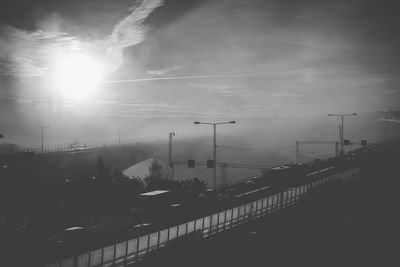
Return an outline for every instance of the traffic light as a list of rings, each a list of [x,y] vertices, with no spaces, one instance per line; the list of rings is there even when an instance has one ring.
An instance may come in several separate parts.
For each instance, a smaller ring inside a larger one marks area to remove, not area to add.
[[[194,168],[195,166],[195,160],[188,160],[187,164],[188,168]]]
[[[344,145],[350,145],[350,141],[347,139],[344,140]]]
[[[367,140],[361,140],[361,146],[367,146]]]
[[[214,160],[207,160],[207,168],[214,168]]]

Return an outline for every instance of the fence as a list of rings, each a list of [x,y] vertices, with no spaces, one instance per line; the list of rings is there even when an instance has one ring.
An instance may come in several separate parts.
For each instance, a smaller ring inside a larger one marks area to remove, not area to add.
[[[139,143],[134,141],[126,142],[121,143],[113,141],[103,141],[105,142],[93,143],[81,143],[75,142],[77,143],[62,144],[44,145],[43,148],[43,152],[41,146],[31,147],[23,147],[22,150],[25,151],[29,151],[37,153],[44,153],[63,152],[74,151],[78,150],[99,149],[107,147],[117,147],[123,145],[136,145]]]
[[[99,267],[116,266],[120,267],[137,262],[142,259],[145,254],[149,252],[165,246],[170,242],[196,232],[200,232],[203,239],[207,237],[259,218],[298,203],[301,197],[323,185],[332,182],[340,182],[346,185],[359,176],[360,171],[360,167],[355,167],[333,174],[326,174],[318,172],[311,175],[312,181],[308,183],[246,203],[203,217],[157,231],[112,245],[97,249],[56,262],[44,266],[47,267]]]

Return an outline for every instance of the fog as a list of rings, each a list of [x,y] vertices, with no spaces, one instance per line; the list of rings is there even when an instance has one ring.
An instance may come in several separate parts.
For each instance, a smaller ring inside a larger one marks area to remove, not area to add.
[[[358,142],[363,139],[373,142],[383,139],[382,124],[375,121],[378,117],[376,110],[397,109],[399,101],[398,56],[397,35],[391,25],[397,25],[398,15],[393,13],[395,2],[379,4],[361,1],[259,1],[156,1],[103,1],[93,10],[94,1],[76,2],[72,5],[44,3],[20,7],[27,22],[19,22],[18,17],[4,16],[0,28],[0,120],[2,141],[35,148],[41,144],[41,125],[49,126],[44,129],[44,145],[49,146],[74,142],[98,144],[157,142],[164,146],[170,131],[176,132],[177,157],[204,160],[210,157],[212,129],[204,125],[193,126],[193,121],[213,122],[235,120],[238,124],[218,126],[219,159],[231,162],[253,162],[259,164],[273,164],[277,161],[294,161],[295,140],[337,141],[339,135],[337,118],[327,117],[328,113],[356,113],[360,115],[345,119],[345,137]],[[84,100],[64,98],[51,79],[53,56],[71,49],[92,54],[107,68],[92,98]],[[304,148],[309,160],[313,155],[330,156],[332,146],[311,145]]]

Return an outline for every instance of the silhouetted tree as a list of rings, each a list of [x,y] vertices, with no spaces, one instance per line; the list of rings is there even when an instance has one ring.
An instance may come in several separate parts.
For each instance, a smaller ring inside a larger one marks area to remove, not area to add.
[[[164,169],[163,165],[157,160],[153,160],[150,165],[149,168],[149,175],[144,178],[144,180],[146,184],[146,189],[149,191],[156,189],[160,187],[162,182],[162,177]]]
[[[145,185],[143,181],[139,178],[135,177],[134,178],[128,177],[124,175],[119,171],[114,171],[112,186],[114,190],[112,200],[116,206],[130,207],[136,202],[138,195],[145,192]]]
[[[100,182],[105,183],[108,179],[108,171],[101,156],[98,156],[96,160],[96,177]]]

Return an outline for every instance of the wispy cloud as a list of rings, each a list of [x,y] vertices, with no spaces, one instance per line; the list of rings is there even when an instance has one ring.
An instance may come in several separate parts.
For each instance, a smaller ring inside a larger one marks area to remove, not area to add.
[[[10,75],[18,77],[28,77],[43,76],[50,70],[53,63],[54,56],[61,53],[65,53],[77,50],[106,50],[101,54],[105,55],[104,62],[105,68],[107,72],[113,72],[118,70],[124,62],[123,57],[123,53],[126,48],[140,43],[145,40],[146,28],[143,24],[143,22],[153,10],[163,4],[163,0],[143,0],[139,5],[130,7],[131,13],[117,23],[110,34],[102,39],[92,40],[84,40],[76,36],[72,36],[68,33],[53,29],[49,31],[38,30],[34,31],[28,31],[14,27],[10,25],[0,25],[0,75]]]
[[[163,5],[163,0],[145,0],[137,7],[132,7],[133,11],[129,15],[123,19],[115,26],[113,31],[111,35],[111,45],[108,49],[108,57],[111,63],[110,67],[110,71],[115,71],[122,65],[123,61],[123,52],[125,48],[141,43],[145,38],[146,29],[142,23],[149,15],[154,9],[162,5]]]
[[[161,69],[155,69],[149,70],[148,69],[147,74],[154,76],[161,76],[169,74],[172,72],[176,71],[180,69],[180,66],[176,65],[174,66]]]
[[[76,38],[67,36],[65,33],[57,32],[48,32],[40,31],[30,32],[13,27],[9,25],[0,25],[0,61],[1,63],[0,74],[17,76],[22,77],[31,77],[44,75],[48,69],[50,65],[49,57],[53,54],[61,51],[61,49],[70,48],[70,49],[83,46],[83,44]]]

